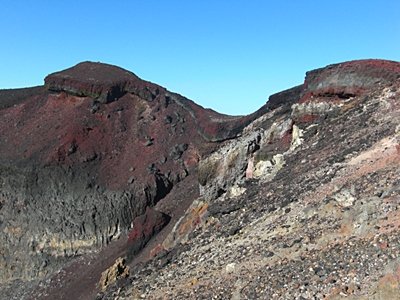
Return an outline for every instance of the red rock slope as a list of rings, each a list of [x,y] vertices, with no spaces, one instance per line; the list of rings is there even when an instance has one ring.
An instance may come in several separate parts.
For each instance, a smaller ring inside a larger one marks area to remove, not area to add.
[[[147,206],[152,206],[168,194],[175,184],[192,175],[201,156],[216,148],[218,142],[235,137],[256,116],[243,118],[226,116],[204,108],[183,97],[155,84],[142,80],[132,73],[117,67],[100,63],[84,62],[69,69],[46,76],[44,86],[32,88],[0,91],[0,181],[2,188],[0,196],[0,226],[3,233],[0,239],[0,265],[3,271],[0,276],[0,281],[19,278],[30,279],[49,273],[67,257],[86,252],[105,244],[129,228],[133,219],[144,212]]]
[[[92,251],[127,232],[134,219],[128,247],[135,253],[171,218],[171,233],[146,252],[157,257],[142,265],[131,265],[131,276],[106,287],[98,298],[112,299],[118,294],[120,298],[177,299],[205,298],[282,299],[335,297],[340,295],[369,296],[380,289],[380,277],[386,290],[386,276],[394,282],[385,293],[395,294],[399,249],[398,219],[399,93],[400,63],[377,60],[364,60],[333,65],[307,73],[304,84],[271,96],[267,104],[250,116],[230,117],[203,108],[187,99],[114,66],[86,62],[46,77],[45,86],[28,89],[0,91],[0,231],[0,250],[1,280],[41,278],[68,262],[71,257]],[[52,298],[68,297],[68,290],[74,290],[74,298],[95,293],[93,285],[79,286],[81,277],[70,267],[67,278],[53,277],[54,289],[47,291]],[[98,274],[104,265],[97,261],[85,271]],[[26,290],[24,285],[10,285],[15,296]],[[114,254],[125,253],[118,248],[115,253],[104,254],[109,265]],[[178,213],[190,205],[182,219]],[[146,210],[146,206],[153,206],[160,211]]]

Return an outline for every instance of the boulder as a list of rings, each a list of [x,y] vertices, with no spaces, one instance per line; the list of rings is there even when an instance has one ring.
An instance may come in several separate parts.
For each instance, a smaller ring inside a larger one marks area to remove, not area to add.
[[[132,228],[128,235],[127,248],[127,252],[128,260],[132,258],[146,245],[153,236],[159,232],[168,224],[170,220],[170,216],[167,215],[152,208],[147,207],[146,212],[143,214],[135,218],[132,223]]]

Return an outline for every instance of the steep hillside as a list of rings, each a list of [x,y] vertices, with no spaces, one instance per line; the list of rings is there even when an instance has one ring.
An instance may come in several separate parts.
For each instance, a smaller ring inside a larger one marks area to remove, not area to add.
[[[106,292],[98,294],[100,299],[169,299],[399,299],[400,289],[400,63],[369,60],[334,65],[307,73],[304,85],[271,97],[269,111],[245,128],[242,136],[229,142],[200,162],[199,171],[200,197],[194,201],[166,239],[157,247],[158,253],[155,258],[144,264],[133,266],[128,280],[120,281]]]
[[[132,73],[114,66],[89,62],[84,62],[66,70],[46,76],[44,87],[0,91],[0,232],[0,282],[7,282],[14,279],[29,280],[43,277],[65,263],[68,258],[98,249],[128,230],[135,217],[144,213],[147,206],[153,206],[170,192],[177,183],[188,177],[192,177],[200,157],[216,148],[219,142],[235,137],[254,117],[239,118],[222,115],[208,109],[204,109],[193,102],[160,86],[140,79]],[[191,194],[184,203],[174,202],[166,213],[172,214],[175,208],[186,205],[197,196]]]
[[[363,60],[332,65],[306,73],[304,84],[271,96],[266,104],[252,115],[240,117],[225,116],[199,106],[187,99],[115,66],[86,62],[46,77],[44,86],[25,89],[0,91],[0,257],[2,294],[4,299],[94,299],[141,299],[364,299],[396,299],[400,291],[400,167],[400,63],[380,60]]]

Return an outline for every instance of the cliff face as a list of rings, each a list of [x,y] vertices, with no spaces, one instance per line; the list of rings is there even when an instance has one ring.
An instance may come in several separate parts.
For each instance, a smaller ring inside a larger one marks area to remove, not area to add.
[[[114,280],[102,279],[102,291],[97,297],[106,299],[139,297],[177,299],[215,298],[220,299],[280,299],[338,297],[344,294],[367,299],[381,295],[386,300],[398,293],[400,185],[398,181],[400,156],[400,63],[377,60],[364,60],[333,65],[306,73],[304,84],[271,96],[266,104],[255,113],[245,117],[230,117],[202,108],[191,101],[162,87],[142,80],[132,73],[113,66],[87,62],[46,77],[45,86],[28,89],[0,91],[0,249],[1,281],[15,288],[2,294],[19,298],[66,298],[67,291],[75,291],[74,297],[90,298],[84,289],[96,292],[96,285],[83,285],[77,270],[64,277],[51,277],[52,272],[70,262],[73,257],[94,251],[118,238],[123,246],[116,253],[134,260],[119,276],[113,268],[108,274],[116,274]],[[29,279],[44,278],[41,284],[47,292],[38,293],[23,287],[18,291],[11,279]],[[98,279],[108,264],[87,269]],[[154,243],[147,244],[169,221],[169,225]],[[141,264],[133,257],[141,255]]]

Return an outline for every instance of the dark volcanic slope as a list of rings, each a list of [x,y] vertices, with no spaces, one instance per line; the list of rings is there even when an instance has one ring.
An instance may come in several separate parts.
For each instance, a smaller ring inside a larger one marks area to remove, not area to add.
[[[46,274],[67,257],[92,250],[98,246],[103,245],[128,228],[135,216],[142,214],[147,206],[152,206],[169,192],[175,184],[193,173],[200,157],[217,146],[210,141],[222,141],[236,136],[254,117],[239,118],[226,116],[203,108],[179,95],[169,92],[165,88],[142,80],[132,73],[117,67],[98,63],[85,62],[63,71],[46,76],[44,87],[0,91],[0,229],[3,233],[0,237],[0,280],[5,281],[16,278],[29,279]]]
[[[385,278],[399,286],[399,204],[400,63],[380,60],[363,60],[332,65],[307,73],[304,84],[271,96],[266,104],[250,116],[234,117],[219,114],[155,84],[141,80],[135,74],[114,66],[97,63],[85,62],[46,77],[44,87],[0,91],[0,286],[18,279],[25,281],[43,277],[42,286],[32,298],[40,298],[47,292],[49,299],[65,297],[86,298],[96,294],[94,286],[101,272],[118,255],[134,256],[170,220],[169,227],[154,239],[140,255],[146,260],[150,254],[154,259],[132,268],[130,277],[115,284],[107,282],[98,298],[113,299],[118,293],[121,298],[215,299],[320,299],[344,295],[371,295],[381,289],[379,278],[383,278],[385,293],[400,294],[386,284]],[[94,253],[75,261],[51,280],[47,276],[79,254],[91,252],[126,233],[132,225],[127,246],[123,238],[111,247],[104,247],[100,261]],[[30,293],[25,286],[13,283],[4,295],[17,299]],[[122,274],[126,275],[122,260],[118,260]],[[67,293],[69,286],[75,294]]]

